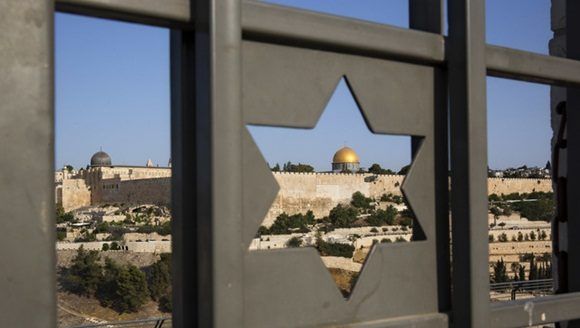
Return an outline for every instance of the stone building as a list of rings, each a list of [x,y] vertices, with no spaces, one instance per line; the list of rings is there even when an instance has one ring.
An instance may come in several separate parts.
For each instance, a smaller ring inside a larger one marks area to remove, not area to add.
[[[113,165],[111,157],[105,152],[99,151],[91,157],[90,164],[86,169],[70,172],[64,170],[55,174],[55,185],[56,203],[66,211],[77,209],[82,207],[107,203],[137,203],[135,204],[146,203],[161,205],[170,205],[171,167]]]
[[[352,172],[358,172],[360,168],[360,160],[358,156],[354,150],[348,147],[343,147],[337,151],[334,155],[332,162],[332,172],[338,173],[347,171]]]

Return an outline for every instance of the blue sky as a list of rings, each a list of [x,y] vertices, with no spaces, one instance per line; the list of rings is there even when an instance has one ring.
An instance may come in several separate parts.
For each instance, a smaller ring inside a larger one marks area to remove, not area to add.
[[[57,13],[56,20],[56,167],[69,163],[76,167],[86,166],[91,155],[101,147],[111,155],[114,163],[143,165],[150,157],[155,164],[165,165],[170,157],[169,94],[169,30]],[[385,167],[396,169],[409,163],[409,137],[377,136],[369,133],[345,84],[340,82],[316,129],[311,131],[273,128],[249,128],[269,163],[292,161],[311,163],[319,170],[328,170],[332,155],[336,149],[346,144],[356,149],[365,168],[376,162]],[[488,78],[488,116],[489,166],[495,168],[522,165],[544,165],[549,157],[549,143],[551,132],[549,121],[549,86],[532,84],[492,78]],[[550,0],[487,0],[487,42],[547,54],[547,44],[551,36],[549,20]],[[404,27],[408,27],[407,0],[336,0],[332,1],[312,0],[276,0],[271,2]]]

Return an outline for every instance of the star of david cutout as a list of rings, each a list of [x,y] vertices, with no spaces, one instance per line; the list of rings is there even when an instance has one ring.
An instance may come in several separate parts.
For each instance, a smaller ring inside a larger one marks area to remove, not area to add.
[[[357,280],[366,263],[371,261],[373,249],[379,245],[386,247],[426,239],[425,233],[413,209],[413,193],[407,190],[406,174],[413,171],[413,162],[399,170],[393,171],[375,165],[365,169],[360,166],[360,159],[355,151],[349,147],[342,147],[332,156],[335,149],[327,149],[329,161],[332,157],[332,167],[329,163],[325,169],[314,172],[309,164],[300,164],[301,158],[292,163],[272,164],[267,169],[272,170],[274,179],[267,182],[279,190],[268,203],[268,208],[261,207],[259,212],[265,212],[249,246],[250,251],[268,251],[307,247],[315,248],[343,296],[349,298]],[[348,90],[339,95],[350,94],[352,103],[347,110],[355,112],[359,119],[354,118],[350,125],[360,124],[362,129],[368,129],[373,139],[397,139],[394,144],[410,148],[410,135],[395,136],[384,133],[374,133],[370,122],[346,77],[337,83],[325,111],[333,110],[333,102],[339,89]],[[274,128],[279,131],[284,129],[283,136],[294,140],[297,135],[303,135],[307,130]],[[261,131],[261,127],[247,126],[255,140],[264,140],[268,134]],[[364,146],[367,151],[388,152],[393,150],[371,144]],[[316,126],[311,131],[315,131],[326,124],[323,113],[317,120]],[[263,159],[263,154],[255,145],[251,145],[254,155]],[[324,130],[312,138],[324,138]],[[344,131],[342,137],[349,139],[348,131]],[[266,154],[273,149],[265,149]],[[250,136],[249,143],[254,144]],[[303,163],[309,163],[305,157]]]

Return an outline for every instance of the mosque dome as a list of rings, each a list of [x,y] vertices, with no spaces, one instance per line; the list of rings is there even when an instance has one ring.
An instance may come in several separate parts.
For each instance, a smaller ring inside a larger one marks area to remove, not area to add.
[[[91,157],[90,164],[91,167],[110,166],[112,165],[111,157],[106,153],[102,151],[98,151],[100,152],[97,152]]]
[[[358,156],[354,150],[348,147],[343,147],[336,152],[333,157],[333,163],[348,163],[359,164],[360,160]]]

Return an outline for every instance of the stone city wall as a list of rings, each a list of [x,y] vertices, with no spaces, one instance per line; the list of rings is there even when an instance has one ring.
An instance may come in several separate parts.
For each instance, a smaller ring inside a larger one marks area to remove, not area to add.
[[[110,167],[99,167],[98,170],[100,170],[102,179],[108,179],[119,178],[123,181],[128,180],[134,180],[147,179],[160,178],[171,177],[171,168],[161,167],[135,167],[115,166]]]
[[[57,196],[57,204],[61,205],[65,212],[85,206],[91,205],[91,193],[89,188],[86,184],[84,179],[66,179],[56,188]]]
[[[157,178],[133,180],[127,180],[123,181],[118,178],[101,180],[97,187],[93,192],[93,205],[117,203],[134,204],[151,204],[169,206],[171,200],[170,196],[171,192],[171,178]]]
[[[401,195],[400,187],[405,176],[399,175],[348,174],[324,173],[301,173],[273,172],[274,176],[280,187],[279,192],[263,223],[267,226],[271,225],[277,216],[284,212],[290,214],[303,213],[311,209],[315,216],[319,218],[327,215],[331,208],[342,202],[348,201],[354,193],[358,191],[370,197],[380,198],[382,194],[389,193]]]
[[[171,253],[171,241],[143,241],[139,242],[135,241],[136,242],[129,242],[119,243],[119,246],[126,251],[144,253]],[[92,242],[56,242],[56,251],[69,250],[78,250],[82,245],[85,250],[95,250],[99,251],[102,250],[103,244],[107,244],[111,245],[112,242],[108,241],[96,241]]]
[[[510,178],[488,178],[488,195],[495,194],[499,195],[504,194],[506,195],[515,192],[519,193],[542,192],[553,192],[551,179],[532,179]]]
[[[304,173],[272,172],[280,188],[279,192],[274,201],[264,220],[263,225],[270,226],[278,215],[284,212],[289,214],[304,213],[310,209],[317,218],[325,217],[333,207],[340,203],[348,202],[351,198],[352,194],[359,191],[368,197],[378,199],[384,194],[391,193],[397,195],[401,195],[400,187],[403,182],[405,176],[401,175],[346,174],[332,173]],[[537,191],[552,191],[552,185],[550,179],[521,179],[499,178],[488,178],[488,193],[501,195],[515,192],[519,193]]]

